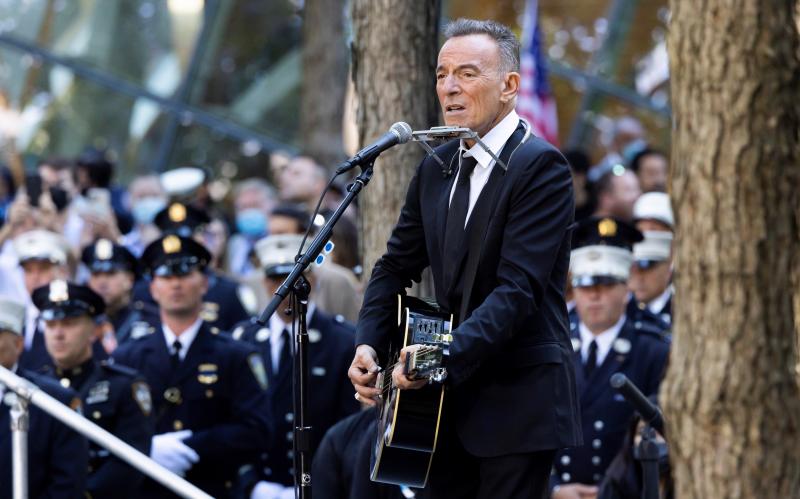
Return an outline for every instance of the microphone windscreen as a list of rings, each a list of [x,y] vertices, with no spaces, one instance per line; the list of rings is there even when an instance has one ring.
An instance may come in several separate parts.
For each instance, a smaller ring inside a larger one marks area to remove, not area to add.
[[[398,138],[398,143],[401,144],[408,142],[412,136],[412,130],[410,126],[405,122],[397,122],[392,125],[391,130],[396,134]]]

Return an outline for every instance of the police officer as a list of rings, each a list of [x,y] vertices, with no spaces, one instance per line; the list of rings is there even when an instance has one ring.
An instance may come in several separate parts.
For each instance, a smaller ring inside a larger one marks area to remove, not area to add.
[[[266,361],[269,384],[268,391],[273,410],[275,436],[264,449],[261,463],[253,468],[257,473],[249,478],[251,484],[259,479],[251,497],[265,498],[276,492],[285,491],[288,497],[293,497],[294,462],[293,441],[294,419],[292,370],[293,362],[293,316],[287,313],[289,298],[279,307],[266,326],[259,325],[254,319],[235,328],[233,338],[255,345]],[[310,393],[307,415],[313,429],[311,448],[316,449],[324,434],[334,423],[358,410],[360,404],[351,396],[352,388],[346,375],[354,350],[354,327],[339,316],[334,317],[320,310],[311,298],[309,302],[307,323],[309,339],[308,357]],[[265,237],[256,243],[255,250],[264,273],[264,287],[269,296],[273,295],[294,266],[295,257],[303,239],[301,235],[283,234]],[[242,487],[247,490],[253,486],[243,483]],[[243,476],[244,483],[249,479]]]
[[[573,358],[581,407],[584,446],[559,451],[555,459],[552,497],[556,499],[579,497],[583,494],[596,494],[598,484],[610,462],[618,452],[634,409],[608,384],[613,373],[622,372],[645,394],[656,393],[665,368],[669,345],[661,336],[662,331],[655,329],[649,323],[637,322],[626,315],[628,295],[627,283],[632,259],[632,245],[642,239],[641,233],[632,226],[618,219],[607,217],[586,219],[576,229],[571,260],[572,283],[575,290],[576,310],[571,316],[571,333],[574,350]]]
[[[33,498],[44,497],[60,499],[73,499],[84,496],[86,481],[88,443],[85,438],[35,406],[31,404],[29,408],[28,445],[28,495]],[[80,400],[73,390],[61,387],[58,383],[45,376],[21,369],[18,362],[23,349],[23,332],[25,317],[25,306],[15,301],[0,298],[0,365],[31,381],[46,393],[55,398],[60,402],[76,410],[80,408]],[[12,495],[12,447],[9,429],[10,425],[10,408],[16,396],[0,383],[0,499],[10,499]]]
[[[243,303],[249,297],[248,289],[221,275],[210,269],[207,273],[208,283],[208,290],[203,299],[203,307],[201,313],[203,320],[213,327],[229,332],[238,323],[248,319],[249,315],[246,310]],[[155,216],[155,225],[162,231],[162,235],[174,234],[182,237],[193,238],[200,244],[204,244],[203,240],[205,227],[210,221],[209,217],[205,212],[191,206],[177,202],[173,202]],[[153,303],[153,298],[146,283],[141,283],[136,286],[134,293],[134,300]]]
[[[192,239],[170,234],[151,243],[143,252],[142,263],[151,278],[150,291],[160,308],[160,322],[155,331],[120,347],[113,354],[117,362],[132,367],[143,374],[154,394],[153,409],[156,416],[156,435],[152,438],[151,458],[218,498],[229,497],[237,470],[245,462],[252,462],[270,438],[270,409],[266,391],[266,372],[261,356],[253,347],[213,331],[201,317],[202,299],[209,285],[205,272],[211,256],[204,247]],[[151,481],[145,481],[146,497],[173,497],[167,490]]]
[[[667,325],[672,323],[672,309],[673,287],[671,283],[672,273],[671,248],[673,237],[672,232],[658,231],[646,231],[642,242],[635,244],[633,250],[633,262],[629,284],[631,290],[640,309],[645,309],[661,318]]]
[[[113,329],[113,336],[110,338],[108,352],[131,339],[132,332],[144,328],[157,319],[158,311],[156,305],[142,301],[132,302],[132,292],[134,285],[140,274],[138,262],[129,250],[106,239],[101,239],[83,249],[81,260],[90,272],[88,286],[103,298],[106,308],[106,315]]]
[[[49,283],[55,279],[67,279],[69,275],[68,263],[70,250],[69,246],[65,239],[57,233],[45,230],[38,229],[20,234],[14,239],[13,246],[23,273],[25,288],[29,299],[34,290]],[[20,360],[20,364],[23,368],[33,371],[38,371],[47,366],[51,366],[52,362],[46,350],[42,328],[39,319],[39,310],[31,303],[27,308],[24,332],[24,341],[25,349]]]
[[[148,453],[153,432],[151,396],[148,385],[135,371],[129,368],[93,358],[92,344],[102,326],[105,306],[102,298],[88,287],[77,285],[61,280],[56,280],[34,291],[33,300],[43,319],[46,345],[54,364],[50,374],[59,380],[61,385],[77,391],[83,403],[85,416],[98,425],[144,453]],[[87,490],[92,498],[138,497],[144,476],[122,461],[111,455],[107,449],[91,443],[89,453],[89,473]]]

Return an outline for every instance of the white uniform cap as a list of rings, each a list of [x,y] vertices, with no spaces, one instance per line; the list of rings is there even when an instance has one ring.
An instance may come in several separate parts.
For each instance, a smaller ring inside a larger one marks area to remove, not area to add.
[[[623,247],[608,245],[589,245],[571,251],[570,270],[574,287],[590,286],[598,284],[608,284],[618,282],[627,282],[633,258],[631,251]]]
[[[644,241],[634,244],[633,251],[633,259],[636,261],[646,260],[653,261],[664,261],[669,259],[671,254],[671,246],[673,238],[673,234],[669,232],[659,231],[644,231]]]
[[[19,261],[21,263],[31,260],[45,260],[57,265],[63,265],[67,263],[70,249],[68,244],[64,237],[57,233],[45,230],[38,229],[23,233],[16,237],[13,242],[13,246]]]
[[[660,192],[650,192],[641,195],[634,204],[633,213],[634,221],[645,219],[654,220],[665,224],[674,229],[674,218],[670,200],[668,194]]]
[[[25,306],[18,302],[3,298],[0,298],[0,331],[9,331],[18,335],[22,335],[25,319]]]
[[[180,197],[191,195],[202,185],[205,180],[206,175],[203,169],[195,167],[180,167],[165,172],[160,175],[160,182],[164,190],[169,196]]]
[[[254,249],[263,270],[269,275],[289,275],[295,264],[295,257],[298,253],[303,239],[303,235],[293,234],[281,234],[267,236],[257,242]]]

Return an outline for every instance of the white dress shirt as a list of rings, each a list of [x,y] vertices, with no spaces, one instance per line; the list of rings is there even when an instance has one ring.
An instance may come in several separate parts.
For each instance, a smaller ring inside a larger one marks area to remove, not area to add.
[[[610,328],[596,335],[591,332],[581,321],[579,325],[579,330],[581,341],[581,354],[582,362],[586,362],[588,355],[589,346],[593,340],[597,343],[597,366],[601,366],[611,348],[614,341],[617,337],[626,319],[626,315],[624,313],[615,325]]]
[[[470,177],[470,186],[468,210],[465,220],[465,227],[482,190],[489,178],[495,163],[494,159],[477,143],[468,149],[462,139],[459,154],[470,157],[474,157],[477,164]],[[484,136],[480,139],[498,158],[506,143],[519,125],[520,118],[516,112],[513,110]],[[457,182],[453,182],[450,194],[451,203]]]
[[[648,309],[653,313],[657,315],[660,314],[666,304],[669,300],[673,293],[673,289],[670,284],[662,294],[650,301],[647,305]]]
[[[292,329],[292,324],[284,322],[275,312],[270,318],[269,324],[270,334],[270,352],[273,369],[273,373],[277,373],[279,368],[281,352],[283,348],[284,340],[282,333],[286,329],[291,335]],[[307,309],[306,324],[309,325],[316,307],[314,302],[309,302]],[[295,330],[300,327],[295,322]]]
[[[162,324],[162,329],[170,355],[174,354],[174,350],[173,345],[176,339],[180,342],[181,348],[179,355],[182,362],[184,360],[192,343],[196,337],[203,321],[200,317],[196,321],[178,336],[165,324]]]

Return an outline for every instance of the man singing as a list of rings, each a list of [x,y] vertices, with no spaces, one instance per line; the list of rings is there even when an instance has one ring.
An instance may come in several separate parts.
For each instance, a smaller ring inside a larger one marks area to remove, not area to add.
[[[359,399],[371,404],[381,391],[373,386],[380,365],[388,366],[387,345],[397,319],[396,296],[420,278],[423,269],[431,266],[438,303],[458,317],[448,363],[447,391],[438,442],[427,486],[421,497],[538,498],[545,496],[555,449],[582,444],[564,291],[569,262],[570,232],[575,207],[568,163],[556,149],[538,137],[526,137],[527,126],[514,111],[519,85],[519,42],[508,28],[495,22],[458,19],[445,28],[446,41],[439,53],[435,85],[446,124],[471,128],[503,163],[499,164],[473,140],[451,141],[435,151],[456,173],[445,177],[439,164],[429,157],[421,163],[409,186],[406,200],[383,257],[377,262],[367,288],[357,328],[357,351],[349,372]],[[398,368],[393,373],[393,382],[402,389],[417,389],[425,382],[408,380]]]

